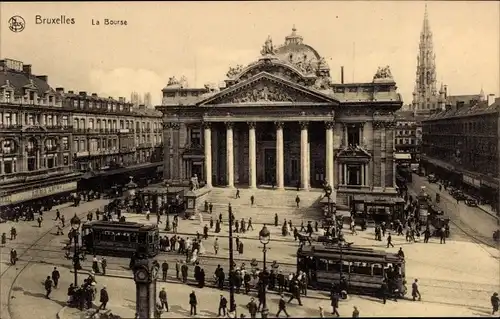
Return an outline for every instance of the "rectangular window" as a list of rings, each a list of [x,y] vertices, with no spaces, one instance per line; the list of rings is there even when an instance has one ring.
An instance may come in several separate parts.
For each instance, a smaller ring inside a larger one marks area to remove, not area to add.
[[[355,145],[360,145],[360,130],[358,126],[348,126],[347,131],[347,139],[348,145],[357,146]]]
[[[84,140],[80,140],[79,148],[79,152],[80,151],[82,152],[86,150],[85,143],[85,141]]]
[[[190,138],[191,144],[194,145],[201,145],[201,131],[202,130],[194,128],[196,129],[191,129]]]
[[[63,158],[63,164],[64,166],[68,166],[69,164],[69,155],[64,155]]]
[[[47,168],[50,168],[48,169],[55,167],[55,161],[53,156],[49,156],[47,159]]]
[[[120,120],[120,129],[124,129],[125,128],[124,121],[122,120]]]
[[[67,137],[63,137],[62,140],[63,150],[69,150],[69,141]]]
[[[5,159],[4,160],[4,174],[11,174],[16,172],[16,161],[15,159],[7,158]]]
[[[347,171],[348,185],[352,185],[356,186],[361,185],[361,165],[346,165],[347,167]]]

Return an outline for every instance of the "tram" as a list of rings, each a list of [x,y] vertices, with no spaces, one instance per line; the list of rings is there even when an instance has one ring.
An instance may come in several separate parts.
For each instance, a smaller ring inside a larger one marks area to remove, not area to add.
[[[83,224],[82,229],[82,234],[84,249],[91,254],[113,256],[131,257],[141,247],[149,257],[153,257],[157,255],[159,251],[159,230],[157,225],[148,225],[132,222],[100,221],[94,221]]]
[[[336,245],[329,246],[319,245],[314,245],[310,246],[304,246],[297,251],[297,269],[305,272],[310,279],[311,286],[317,289],[330,289],[333,284],[341,287],[344,285],[346,290],[350,293],[368,294],[370,295],[378,293],[382,286],[383,281],[386,280],[390,291],[397,297],[401,298],[406,294],[405,267],[405,260],[394,254],[368,248],[364,248],[352,246],[348,247],[344,247]]]

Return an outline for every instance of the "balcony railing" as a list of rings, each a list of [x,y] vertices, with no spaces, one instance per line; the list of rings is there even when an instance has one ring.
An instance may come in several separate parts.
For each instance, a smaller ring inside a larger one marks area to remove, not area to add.
[[[8,99],[4,97],[3,97],[1,98],[0,99],[0,103],[4,104],[25,105],[48,106],[46,107],[62,107],[62,101],[54,101],[51,103],[47,101],[42,100],[40,101],[31,100],[24,98],[10,98]]]

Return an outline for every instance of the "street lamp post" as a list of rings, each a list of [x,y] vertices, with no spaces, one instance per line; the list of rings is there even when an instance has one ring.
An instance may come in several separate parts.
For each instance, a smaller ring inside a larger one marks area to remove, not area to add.
[[[234,273],[234,266],[233,243],[233,230],[232,232],[233,217],[231,205],[229,204],[228,208],[229,220],[229,260],[230,265],[229,267],[229,271],[230,277],[229,275],[230,295],[230,312],[235,313],[236,309],[235,296],[234,286],[232,282],[234,279],[235,274]],[[236,319],[236,314],[235,317]]]
[[[168,194],[169,196],[169,184],[165,182],[166,192],[166,208],[167,206],[166,213],[167,217],[166,218],[165,231],[170,231],[171,227],[170,226],[170,221],[169,217],[170,213],[170,204]]]
[[[73,231],[74,251],[73,259],[74,275],[74,286],[77,287],[78,285],[78,270],[80,267],[80,252],[78,248],[79,235],[79,231],[81,223],[81,221],[77,216],[75,212],[74,218],[73,216],[70,221],[71,227]]]
[[[263,270],[265,273],[266,269],[266,264],[267,244],[269,243],[270,239],[270,233],[265,224],[264,224],[262,229],[260,230],[259,235],[259,239],[263,246]],[[263,303],[263,307],[261,313],[261,317],[263,318],[267,318],[269,311],[267,307],[266,298],[266,289],[267,282],[262,283]]]

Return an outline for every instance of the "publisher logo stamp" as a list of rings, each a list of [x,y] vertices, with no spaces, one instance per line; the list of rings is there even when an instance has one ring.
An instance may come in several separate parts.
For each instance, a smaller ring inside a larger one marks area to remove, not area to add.
[[[25,28],[25,19],[20,16],[17,15],[12,17],[8,20],[9,29],[13,32],[17,32],[15,33],[22,32]]]

